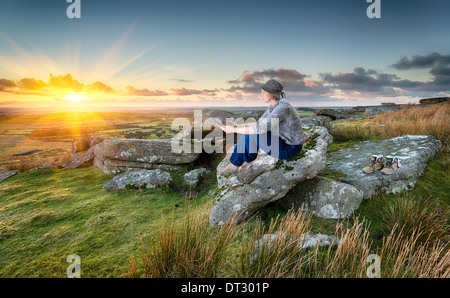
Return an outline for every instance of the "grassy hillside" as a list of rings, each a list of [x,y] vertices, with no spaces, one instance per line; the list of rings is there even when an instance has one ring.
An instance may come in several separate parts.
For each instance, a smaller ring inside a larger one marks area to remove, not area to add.
[[[163,188],[155,190],[129,191],[113,193],[106,192],[102,187],[105,182],[109,180],[96,166],[71,170],[43,169],[23,173],[5,180],[0,186],[0,276],[23,277],[64,276],[67,265],[65,258],[70,254],[78,254],[82,257],[83,276],[89,277],[126,276],[128,268],[128,253],[134,251],[140,246],[140,237],[154,237],[160,226],[162,218],[174,213],[176,219],[183,208],[186,192],[177,192],[171,188]],[[204,195],[200,195],[193,202],[194,207]]]

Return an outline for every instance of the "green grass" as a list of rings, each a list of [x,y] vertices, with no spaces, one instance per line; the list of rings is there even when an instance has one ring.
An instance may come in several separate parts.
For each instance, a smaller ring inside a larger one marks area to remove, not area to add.
[[[106,192],[101,186],[109,179],[96,166],[71,170],[56,170],[46,169],[23,173],[3,181],[0,186],[0,276],[11,277],[28,277],[63,276],[68,265],[64,259],[70,254],[78,254],[81,258],[83,277],[96,277],[127,276],[129,267],[128,256],[130,251],[136,252],[140,246],[139,240],[141,236],[152,237],[159,228],[162,218],[175,212],[175,218],[179,217],[183,209],[185,193],[175,191],[171,188],[152,189],[139,191]],[[192,202],[192,210],[199,204]],[[198,201],[203,197],[199,194]],[[176,203],[180,208],[175,207]]]
[[[353,141],[347,141],[345,142],[334,142],[329,145],[327,149],[327,151],[328,153],[337,151],[353,147],[359,142]]]
[[[10,129],[6,131],[2,134],[9,135],[28,135],[32,133],[33,131],[34,130],[26,129]]]
[[[300,117],[313,116],[314,114],[314,112],[310,111],[297,110],[297,112],[299,116]]]

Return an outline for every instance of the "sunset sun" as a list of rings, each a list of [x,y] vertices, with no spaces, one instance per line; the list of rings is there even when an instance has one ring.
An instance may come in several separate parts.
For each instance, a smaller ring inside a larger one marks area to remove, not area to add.
[[[64,97],[64,99],[69,100],[75,102],[79,102],[83,100],[85,100],[88,98],[82,93],[72,93]]]

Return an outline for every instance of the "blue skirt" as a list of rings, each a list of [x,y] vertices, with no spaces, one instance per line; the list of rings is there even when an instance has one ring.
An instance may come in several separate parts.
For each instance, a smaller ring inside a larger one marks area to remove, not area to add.
[[[258,149],[260,148],[270,156],[280,159],[289,159],[297,155],[302,149],[302,144],[298,145],[290,145],[288,144],[278,136],[272,135],[270,131],[262,134],[245,134],[240,137],[230,158],[230,163],[236,166],[241,166],[245,162],[249,163],[257,158]]]

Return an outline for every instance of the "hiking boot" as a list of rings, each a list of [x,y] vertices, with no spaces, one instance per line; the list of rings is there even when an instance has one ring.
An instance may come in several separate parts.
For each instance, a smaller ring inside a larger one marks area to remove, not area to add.
[[[373,173],[377,170],[381,170],[383,168],[384,164],[384,157],[381,155],[371,155],[371,164],[368,166],[363,168],[362,171],[367,174]]]
[[[401,167],[400,161],[398,157],[386,156],[386,161],[385,166],[381,171],[383,174],[390,175],[394,173],[396,171]]]

